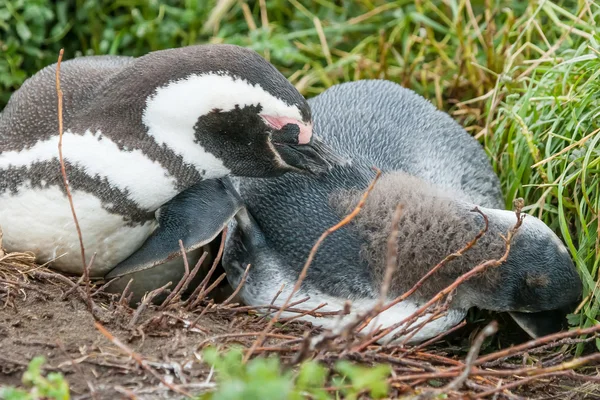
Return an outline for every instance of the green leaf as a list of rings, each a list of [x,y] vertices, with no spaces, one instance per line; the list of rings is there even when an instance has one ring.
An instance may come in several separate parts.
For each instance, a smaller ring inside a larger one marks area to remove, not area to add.
[[[24,41],[28,41],[31,37],[32,35],[30,30],[24,22],[20,21],[16,23],[16,29],[17,33],[22,40]]]

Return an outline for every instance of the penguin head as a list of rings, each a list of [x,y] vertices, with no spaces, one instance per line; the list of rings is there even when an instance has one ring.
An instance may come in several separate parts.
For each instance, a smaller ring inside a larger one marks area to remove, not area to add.
[[[409,289],[428,271],[448,255],[454,253],[465,246],[486,226],[483,215],[488,219],[488,229],[478,241],[461,256],[449,262],[420,287],[417,297],[427,300],[476,266],[490,260],[500,260],[506,252],[505,236],[517,225],[517,217],[514,211],[478,207],[459,191],[451,191],[398,172],[383,175],[352,224],[352,228],[362,241],[360,256],[366,261],[377,281],[381,282],[386,269],[392,215],[397,205],[403,206],[398,228],[397,274],[393,276],[390,289],[397,296]],[[566,322],[566,314],[574,311],[582,296],[582,281],[566,247],[556,234],[541,220],[531,215],[520,214],[524,219],[511,238],[508,256],[500,265],[489,267],[459,286],[453,300],[456,308],[467,309],[472,307],[499,312],[508,312],[531,337],[538,337],[560,330]],[[362,194],[357,190],[341,192],[332,198],[331,205],[340,209],[339,216],[349,212]]]
[[[465,293],[477,307],[491,310],[508,312],[521,328],[534,338],[556,332],[567,326],[566,315],[574,311],[582,298],[583,284],[567,248],[559,238],[545,223],[532,215],[525,215],[522,223],[512,238],[510,250],[506,261],[495,271],[490,271],[487,278],[477,280],[467,285]],[[506,231],[517,222],[513,211],[482,209],[490,221],[491,230],[497,234],[503,230]]]
[[[317,174],[321,173],[341,160],[314,136],[310,106],[306,100],[276,68],[254,51],[234,45],[199,45],[153,52],[138,58],[128,67],[121,86],[118,77],[111,79],[111,97],[120,99],[131,97],[131,83],[135,82],[137,88],[144,85],[145,97],[142,113],[142,121],[151,137],[183,156],[184,160],[203,172],[206,178],[214,178],[226,175],[254,177],[268,177],[277,176],[290,171]],[[136,89],[135,95],[141,92]]]

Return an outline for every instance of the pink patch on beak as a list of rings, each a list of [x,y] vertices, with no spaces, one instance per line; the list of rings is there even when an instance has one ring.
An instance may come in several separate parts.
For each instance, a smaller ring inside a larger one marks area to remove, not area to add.
[[[299,127],[300,132],[298,136],[298,144],[308,144],[311,140],[313,131],[313,127],[312,123],[306,124],[296,119],[285,117],[277,117],[262,115],[263,119],[271,126],[275,129],[279,130],[288,124],[293,124]]]

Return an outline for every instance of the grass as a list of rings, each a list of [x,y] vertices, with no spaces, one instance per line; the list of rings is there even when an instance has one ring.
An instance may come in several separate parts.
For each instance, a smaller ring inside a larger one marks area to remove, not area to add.
[[[79,0],[75,2],[42,0],[8,0],[0,4],[0,109],[23,80],[45,65],[55,62],[60,48],[64,46],[66,59],[82,54],[140,55],[150,51],[202,42],[233,43],[253,48],[275,64],[305,96],[310,97],[337,83],[359,79],[386,78],[415,90],[449,113],[482,142],[501,180],[508,208],[515,197],[524,197],[527,211],[544,220],[566,243],[584,281],[584,301],[569,321],[575,326],[587,327],[599,323],[600,303],[600,188],[600,1],[592,0],[523,1],[519,0],[356,0],[290,0],[206,2],[189,0],[170,1],[138,0],[99,1]]]

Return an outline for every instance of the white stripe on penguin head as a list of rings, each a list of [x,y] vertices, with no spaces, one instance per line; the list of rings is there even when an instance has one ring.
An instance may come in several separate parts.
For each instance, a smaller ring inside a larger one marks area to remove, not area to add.
[[[291,105],[267,92],[258,84],[254,85],[243,79],[220,72],[212,72],[207,74],[191,75],[184,79],[172,82],[162,87],[157,88],[153,95],[148,97],[143,115],[143,122],[148,129],[148,134],[154,138],[159,144],[163,144],[182,157],[185,162],[195,166],[199,170],[206,171],[205,179],[223,176],[230,172],[223,164],[223,162],[194,141],[195,135],[194,127],[200,117],[208,114],[216,108],[226,112],[232,110],[236,105],[241,107],[261,104],[261,114],[277,117],[287,117],[302,121],[301,112],[297,106]]]

